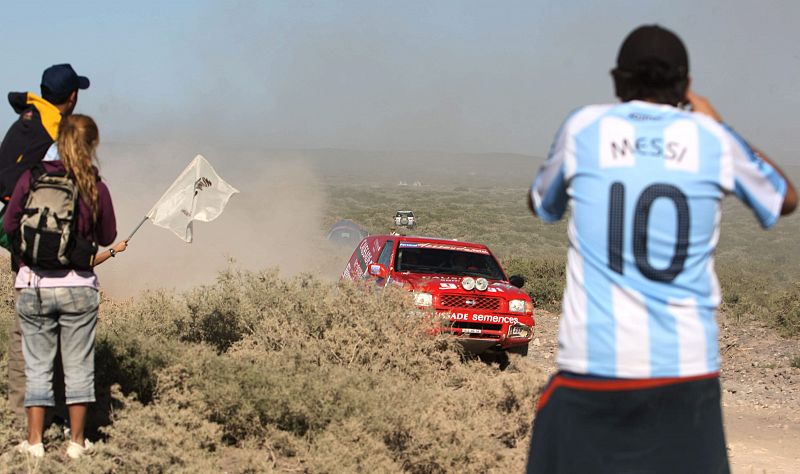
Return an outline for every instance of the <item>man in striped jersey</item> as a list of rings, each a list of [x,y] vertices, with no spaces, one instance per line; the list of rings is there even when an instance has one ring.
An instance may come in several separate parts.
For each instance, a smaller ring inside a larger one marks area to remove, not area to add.
[[[529,194],[532,211],[545,222],[557,222],[570,207],[567,276],[559,334],[558,373],[551,379],[539,402],[527,471],[539,473],[578,472],[728,472],[720,403],[718,342],[715,312],[721,297],[712,259],[719,235],[721,198],[733,193],[752,209],[764,229],[796,208],[797,193],[782,171],[723,122],[708,101],[690,92],[688,53],[676,34],[655,25],[636,28],[623,42],[612,74],[620,104],[588,106],[577,110],[563,124]]]

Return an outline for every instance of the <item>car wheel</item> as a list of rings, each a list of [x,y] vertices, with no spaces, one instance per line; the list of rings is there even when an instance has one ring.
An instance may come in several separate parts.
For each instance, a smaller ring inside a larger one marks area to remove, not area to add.
[[[480,360],[487,364],[493,364],[497,363],[501,371],[506,369],[510,364],[508,355],[506,351],[489,351],[482,353],[478,356]]]
[[[529,345],[524,345],[526,346],[520,346],[514,347],[507,349],[507,352],[515,354],[518,354],[524,357],[528,355]]]

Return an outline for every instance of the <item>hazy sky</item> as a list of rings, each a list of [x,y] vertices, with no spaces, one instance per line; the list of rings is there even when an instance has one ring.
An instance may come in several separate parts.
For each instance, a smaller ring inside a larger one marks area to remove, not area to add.
[[[477,152],[502,151],[542,156],[564,115],[581,104],[614,101],[609,73],[622,38],[638,24],[656,22],[677,32],[688,45],[696,92],[709,96],[728,122],[780,162],[800,164],[800,27],[800,2],[786,1],[458,1],[228,1],[139,1],[133,2],[77,2],[49,1],[4,2],[0,41],[0,91],[37,90],[43,68],[66,61],[92,80],[92,87],[81,94],[78,110],[97,117],[104,140],[137,143],[163,140],[237,144],[250,148],[335,148]],[[0,129],[15,119],[8,106],[0,106]]]

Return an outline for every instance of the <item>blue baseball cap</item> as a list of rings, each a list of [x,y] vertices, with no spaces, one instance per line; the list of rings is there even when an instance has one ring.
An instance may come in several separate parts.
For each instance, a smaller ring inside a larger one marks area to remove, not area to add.
[[[90,80],[86,77],[77,75],[70,64],[58,64],[47,68],[43,73],[41,83],[42,97],[50,102],[58,104],[66,102],[72,92],[82,89],[87,89],[90,85]]]

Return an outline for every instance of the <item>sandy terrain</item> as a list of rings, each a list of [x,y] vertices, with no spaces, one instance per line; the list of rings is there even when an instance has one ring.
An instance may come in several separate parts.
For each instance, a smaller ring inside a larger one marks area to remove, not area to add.
[[[782,338],[773,330],[756,321],[729,321],[722,317],[721,329],[723,407],[731,468],[733,473],[750,474],[800,473],[800,374],[800,368],[791,367],[791,358],[800,352],[798,341]],[[538,310],[536,320],[536,335],[531,347],[530,356],[552,372],[557,344],[558,316]]]

